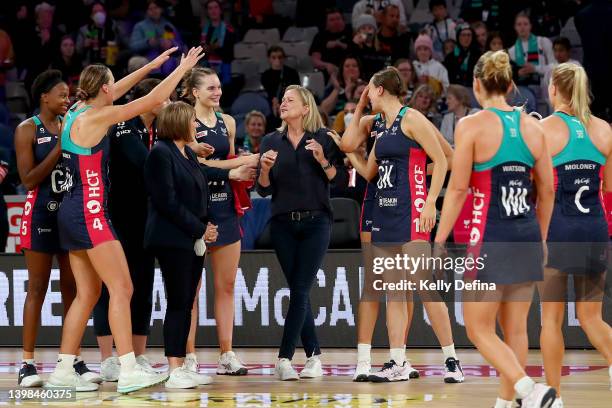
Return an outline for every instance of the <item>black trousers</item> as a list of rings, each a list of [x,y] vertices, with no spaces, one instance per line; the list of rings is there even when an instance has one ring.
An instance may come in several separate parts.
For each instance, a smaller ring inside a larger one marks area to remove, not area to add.
[[[154,280],[154,256],[151,250],[142,248],[142,239],[139,244],[122,241],[122,245],[125,253],[133,286],[133,293],[130,306],[132,329],[132,334],[137,335],[148,335],[150,332],[150,323],[152,308],[152,295]],[[100,297],[93,311],[94,331],[97,336],[107,336],[112,335],[108,319],[109,295],[107,287],[103,285]]]
[[[204,260],[204,256],[196,256],[194,250],[162,247],[152,249],[159,263],[166,291],[167,305],[163,328],[165,357],[186,357],[186,346],[191,320],[191,311],[196,294],[197,286],[202,274]]]

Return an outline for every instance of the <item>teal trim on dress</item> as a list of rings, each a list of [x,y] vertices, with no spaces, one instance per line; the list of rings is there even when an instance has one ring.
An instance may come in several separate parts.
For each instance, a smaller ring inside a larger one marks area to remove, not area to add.
[[[598,150],[591,140],[583,124],[574,116],[558,111],[553,114],[563,120],[569,129],[569,138],[565,147],[556,155],[552,159],[554,167],[577,160],[590,160],[604,166],[606,162],[606,157]]]
[[[73,123],[77,116],[89,109],[92,106],[87,105],[75,111],[71,110],[77,105],[75,103],[67,113],[65,117],[65,123],[62,132],[61,136],[62,150],[81,155],[91,155],[91,148],[87,148],[79,146],[72,141],[70,137],[70,130]]]

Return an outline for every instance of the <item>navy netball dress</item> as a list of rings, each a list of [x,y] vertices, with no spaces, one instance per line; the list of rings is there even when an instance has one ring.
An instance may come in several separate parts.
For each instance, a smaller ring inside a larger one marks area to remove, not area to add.
[[[58,215],[59,236],[62,248],[66,250],[79,250],[90,249],[104,242],[116,240],[116,235],[111,223],[107,207],[109,181],[108,174],[108,163],[110,147],[109,138],[105,136],[95,147],[85,148],[77,145],[71,140],[70,133],[71,127],[75,119],[91,106],[86,106],[77,110],[75,105],[67,112],[64,128],[61,135],[63,164],[67,172],[67,182],[65,186],[65,191]]]
[[[61,165],[60,159],[56,166],[46,178],[32,190],[28,191],[23,213],[20,232],[21,248],[48,253],[56,253],[61,252],[57,221],[57,215],[62,196],[62,188],[65,182],[65,173]],[[34,147],[34,155],[35,165],[39,164],[47,157],[57,144],[58,136],[49,132],[37,115],[32,118],[36,128]]]
[[[560,112],[553,113],[563,120],[569,129],[569,140],[563,150],[553,157],[555,181],[555,203],[548,236],[549,248],[548,266],[566,273],[582,274],[601,273],[605,271],[607,262],[608,228],[602,201],[602,191],[603,169],[607,159],[593,144],[584,126],[576,117]]]
[[[481,282],[500,284],[515,284],[543,280],[543,253],[540,228],[535,215],[535,204],[531,199],[533,192],[531,174],[535,160],[524,141],[520,131],[521,110],[506,111],[490,108],[499,117],[503,126],[503,133],[501,145],[492,159],[482,163],[474,163],[470,183],[473,198],[471,212],[470,247],[469,252],[474,256],[483,256],[484,269],[472,271]]]
[[[233,191],[229,181],[209,181],[209,208],[208,213],[210,222],[218,227],[218,237],[215,243],[207,244],[212,247],[231,244],[241,239],[241,234],[238,217],[235,209]],[[197,119],[196,140],[200,143],[206,143],[214,147],[214,153],[206,159],[209,160],[227,160],[230,150],[230,146],[228,136],[228,131],[220,113],[216,112],[216,123],[214,127],[209,127]]]
[[[367,184],[362,205],[360,220],[360,232],[372,232],[372,211],[375,198],[377,177],[376,177]],[[380,113],[375,115],[370,134],[369,135],[366,141],[366,151],[368,156],[371,152],[375,142],[379,136],[381,136],[385,130],[385,121]]]
[[[404,134],[401,128],[401,121],[408,108],[403,106],[393,122],[376,141],[375,154],[378,166],[378,179],[376,183],[376,191],[372,214],[373,223],[372,230],[372,243],[391,243],[400,244],[416,240],[429,240],[429,233],[419,231],[420,214],[424,206],[427,197],[426,176],[426,165],[427,155],[423,148],[415,141]]]

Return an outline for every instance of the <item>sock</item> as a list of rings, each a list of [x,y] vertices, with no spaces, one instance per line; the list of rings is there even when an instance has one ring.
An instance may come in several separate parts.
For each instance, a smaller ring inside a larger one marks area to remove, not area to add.
[[[364,361],[371,361],[371,344],[359,343],[357,346],[357,352],[358,354],[357,359],[359,362]]]
[[[612,365],[610,365],[609,368],[609,375],[612,380]]]
[[[187,353],[186,356],[186,358],[190,358],[197,362],[197,357],[195,353]]]
[[[556,398],[554,402],[563,405],[563,402],[561,397],[557,397],[559,398]]]
[[[79,354],[77,357],[76,355],[74,362],[75,364],[81,361],[83,361],[82,357]]]
[[[456,353],[455,350],[454,343],[452,344],[447,346],[443,346],[442,349],[442,351],[444,355],[445,360],[449,358],[452,358],[457,359]]]
[[[526,376],[525,376],[515,383],[514,388],[521,398],[525,398],[529,393],[531,393],[535,385],[535,383],[530,377]]]
[[[23,358],[22,363],[27,364],[34,365],[34,359],[24,359]]]
[[[56,367],[56,370],[67,371],[73,371],[74,369],[73,365],[74,363],[75,355],[63,354],[58,354],[58,359]]]
[[[121,371],[124,372],[129,372],[133,370],[136,364],[136,362],[134,352],[131,352],[118,357],[121,365]]]
[[[496,400],[496,404],[495,404],[494,408],[512,408],[512,406],[513,402],[511,401],[504,400],[498,397]]]
[[[403,365],[406,360],[406,355],[405,346],[404,346],[400,348],[391,348],[390,351],[390,359],[395,361],[397,365]]]

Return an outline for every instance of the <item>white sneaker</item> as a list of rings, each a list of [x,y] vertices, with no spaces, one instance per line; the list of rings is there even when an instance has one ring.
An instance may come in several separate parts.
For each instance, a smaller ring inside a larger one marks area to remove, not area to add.
[[[564,406],[563,402],[561,398],[556,398],[551,406],[551,408],[564,408]]]
[[[196,358],[192,355],[189,355],[185,357],[183,365],[183,368],[195,373],[199,372],[198,371],[198,363]]]
[[[198,373],[198,367],[197,363],[195,364],[186,365],[187,357],[185,357],[185,361],[183,361],[183,370],[191,376],[195,380],[198,385],[204,385],[212,383],[212,379],[210,376],[203,374]]]
[[[101,362],[100,369],[100,373],[104,381],[111,382],[117,382],[119,377],[120,371],[120,362],[118,357],[113,356],[107,358]]]
[[[128,393],[156,385],[166,380],[167,374],[161,374],[149,371],[146,367],[136,363],[133,370],[127,372],[123,370],[121,372],[118,379],[117,392],[122,393]]]
[[[73,366],[76,372],[86,381],[93,383],[100,384],[103,380],[102,376],[98,373],[90,370],[87,366],[83,360],[74,362]]]
[[[535,385],[531,393],[529,393],[526,397],[522,399],[522,408],[550,408],[555,400],[556,394],[555,389],[549,386],[542,384],[535,384]]]
[[[299,378],[316,378],[323,376],[322,364],[318,355],[313,355],[307,359],[303,368],[299,374]]]
[[[140,355],[136,357],[136,362],[149,371],[158,374],[159,372],[153,368],[148,359],[145,355]]]
[[[85,380],[74,370],[69,371],[56,369],[56,370],[52,372],[44,386],[46,388],[74,388],[78,392],[88,392],[97,391],[99,387],[98,384],[89,382]]]
[[[216,373],[219,375],[229,375],[240,376],[248,374],[248,370],[244,364],[237,357],[233,351],[228,352],[224,353],[219,357],[218,367]]]
[[[386,382],[407,381],[410,377],[410,373],[412,368],[408,362],[409,361],[405,361],[403,365],[398,365],[393,359],[389,362],[384,364],[381,370],[372,374],[368,376],[369,381],[377,383]]]
[[[194,388],[198,386],[198,382],[189,371],[188,371],[183,367],[177,367],[171,371],[168,379],[165,384],[165,387],[169,389],[185,389]]]
[[[30,364],[23,362],[18,375],[18,385],[22,387],[28,387],[26,388],[35,387],[40,387],[43,385],[43,381],[41,377],[37,373],[36,367],[32,364]]]
[[[411,364],[407,359],[405,363],[406,364],[410,379],[418,379],[420,376],[420,374],[418,370],[411,366]]]
[[[365,382],[369,381],[368,377],[369,377],[371,370],[371,363],[368,359],[368,361],[359,361],[356,368],[355,372],[353,376],[353,381],[358,382]]]
[[[448,357],[445,362],[445,366],[444,383],[460,383],[464,382],[464,376],[461,365],[460,366],[460,361],[452,357]]]
[[[280,358],[277,362],[275,368],[275,372],[278,378],[282,381],[294,381],[299,379],[298,373],[294,369],[291,364],[291,360],[284,358]]]

